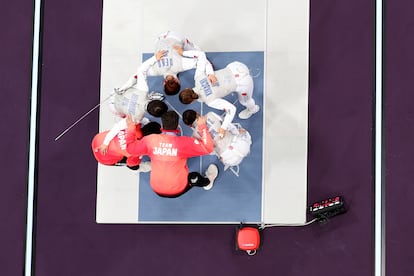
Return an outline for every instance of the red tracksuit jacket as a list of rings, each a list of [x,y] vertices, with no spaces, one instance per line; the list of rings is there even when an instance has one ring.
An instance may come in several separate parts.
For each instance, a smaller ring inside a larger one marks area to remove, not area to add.
[[[113,165],[121,160],[125,157],[127,157],[127,166],[135,166],[140,164],[141,160],[139,156],[129,154],[126,149],[126,138],[128,131],[127,129],[121,131],[109,143],[107,152],[104,156],[99,150],[100,145],[102,144],[104,140],[106,135],[109,131],[105,131],[97,134],[93,139],[91,144],[93,153],[97,161],[102,164],[107,165]],[[141,128],[141,124],[137,124],[134,132],[132,130],[131,139],[140,139],[142,136]]]
[[[187,158],[208,154],[212,152],[213,148],[213,141],[205,124],[198,126],[199,131],[202,135],[201,139],[197,139],[192,137],[182,136],[177,136],[176,132],[164,130],[162,134],[154,134],[143,137],[141,140],[137,141],[132,134],[127,134],[127,150],[130,154],[135,156],[146,155],[150,157],[151,163],[150,184],[153,190],[158,194],[166,196],[172,196],[180,194],[187,188],[188,182],[188,175]]]

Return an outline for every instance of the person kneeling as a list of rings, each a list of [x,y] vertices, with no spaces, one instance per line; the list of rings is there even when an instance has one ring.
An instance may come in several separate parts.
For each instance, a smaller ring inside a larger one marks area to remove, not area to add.
[[[126,147],[126,136],[129,130],[125,129],[115,130],[118,128],[114,127],[112,130],[108,130],[97,134],[94,137],[91,144],[93,153],[96,160],[101,164],[111,166],[126,166],[132,170],[139,170],[141,172],[147,172],[151,170],[150,162],[141,162],[141,157],[137,155],[132,155],[127,152]],[[144,136],[156,133],[161,133],[161,126],[156,122],[150,122],[141,128],[141,124],[134,125],[134,129],[131,128],[131,135],[136,139],[140,139]],[[116,130],[116,135],[111,135],[110,132]]]
[[[184,136],[178,136],[179,131],[178,128],[179,115],[174,111],[168,111],[161,116],[162,124],[162,133],[149,135],[144,137],[140,140],[135,140],[133,131],[135,126],[130,116],[127,117],[128,130],[128,134],[126,138],[127,146],[127,151],[132,155],[136,156],[147,155],[151,160],[152,167],[150,175],[150,185],[154,192],[160,196],[173,198],[183,194],[195,186],[202,187],[207,190],[211,189],[218,174],[218,167],[214,164],[210,164],[206,171],[206,178],[197,172],[188,173],[187,158],[205,155],[211,153],[213,149],[213,141],[207,129],[205,119],[200,118],[198,128],[201,135],[200,139]]]
[[[219,159],[224,165],[224,170],[230,167],[239,165],[245,157],[249,154],[252,141],[249,132],[242,128],[232,123],[228,124],[228,132],[224,137],[220,134],[220,130],[223,119],[220,116],[213,112],[208,112],[206,115],[206,120],[208,129],[214,141],[214,150]],[[194,131],[193,135],[197,137],[199,134],[197,130],[198,121],[201,115],[194,110],[190,109],[183,112],[183,120],[186,125],[192,127]]]

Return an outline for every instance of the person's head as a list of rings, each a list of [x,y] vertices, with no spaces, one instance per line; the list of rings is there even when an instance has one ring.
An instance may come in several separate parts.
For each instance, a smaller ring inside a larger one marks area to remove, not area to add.
[[[164,79],[164,91],[166,95],[175,95],[179,92],[181,88],[180,84],[180,80],[176,76],[172,75],[167,75]]]
[[[158,100],[153,100],[147,104],[147,112],[151,115],[155,117],[159,117],[166,112],[167,112],[168,108],[167,104],[162,101]]]
[[[183,111],[183,118],[182,118],[184,123],[188,126],[192,126],[194,122],[197,118],[198,117],[198,113],[194,110],[190,109]]]
[[[162,128],[166,130],[175,130],[178,128],[179,118],[178,114],[174,111],[168,111],[164,113],[161,118],[162,122]]]
[[[161,132],[161,125],[157,122],[149,122],[141,128],[141,129],[143,136],[146,136],[152,134],[160,134]]]
[[[194,100],[198,99],[198,95],[190,88],[185,88],[187,89],[182,90],[179,95],[179,99],[181,103],[186,104],[191,104]]]

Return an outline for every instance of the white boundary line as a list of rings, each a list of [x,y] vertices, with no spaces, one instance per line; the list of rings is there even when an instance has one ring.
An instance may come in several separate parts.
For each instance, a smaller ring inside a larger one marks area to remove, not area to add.
[[[36,155],[36,148],[37,116],[37,105],[39,69],[38,70],[39,60],[40,34],[41,0],[34,0],[33,36],[32,63],[32,72],[31,95],[30,123],[29,158],[27,193],[27,206],[26,229],[25,263],[24,274],[27,276],[32,275],[33,239],[33,225],[34,205],[35,177]]]
[[[261,202],[262,200],[261,207],[261,222],[265,221],[265,205],[266,201],[265,196],[265,167],[265,155],[266,129],[265,125],[266,113],[266,98],[267,84],[266,80],[267,66],[268,42],[268,35],[269,13],[269,4],[268,0],[266,0],[265,5],[265,21],[264,25],[265,31],[264,40],[263,67],[263,100],[262,109],[263,115],[262,120],[263,124],[262,133],[263,137],[262,146],[262,177],[261,181],[262,189]]]
[[[376,0],[376,43],[375,41],[376,46],[375,79],[376,84],[375,89],[375,166],[375,246],[375,275],[380,276],[385,275],[385,255],[384,253],[385,247],[383,243],[385,237],[383,216],[384,215],[382,208],[382,190],[383,186],[382,171],[382,98],[383,94],[382,87],[382,11],[383,0]]]

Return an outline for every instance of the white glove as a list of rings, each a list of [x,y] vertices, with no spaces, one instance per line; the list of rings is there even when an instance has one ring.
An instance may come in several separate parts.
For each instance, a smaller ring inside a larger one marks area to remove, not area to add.
[[[124,94],[126,90],[122,90],[119,88],[114,88],[114,92],[119,95],[123,95]]]

